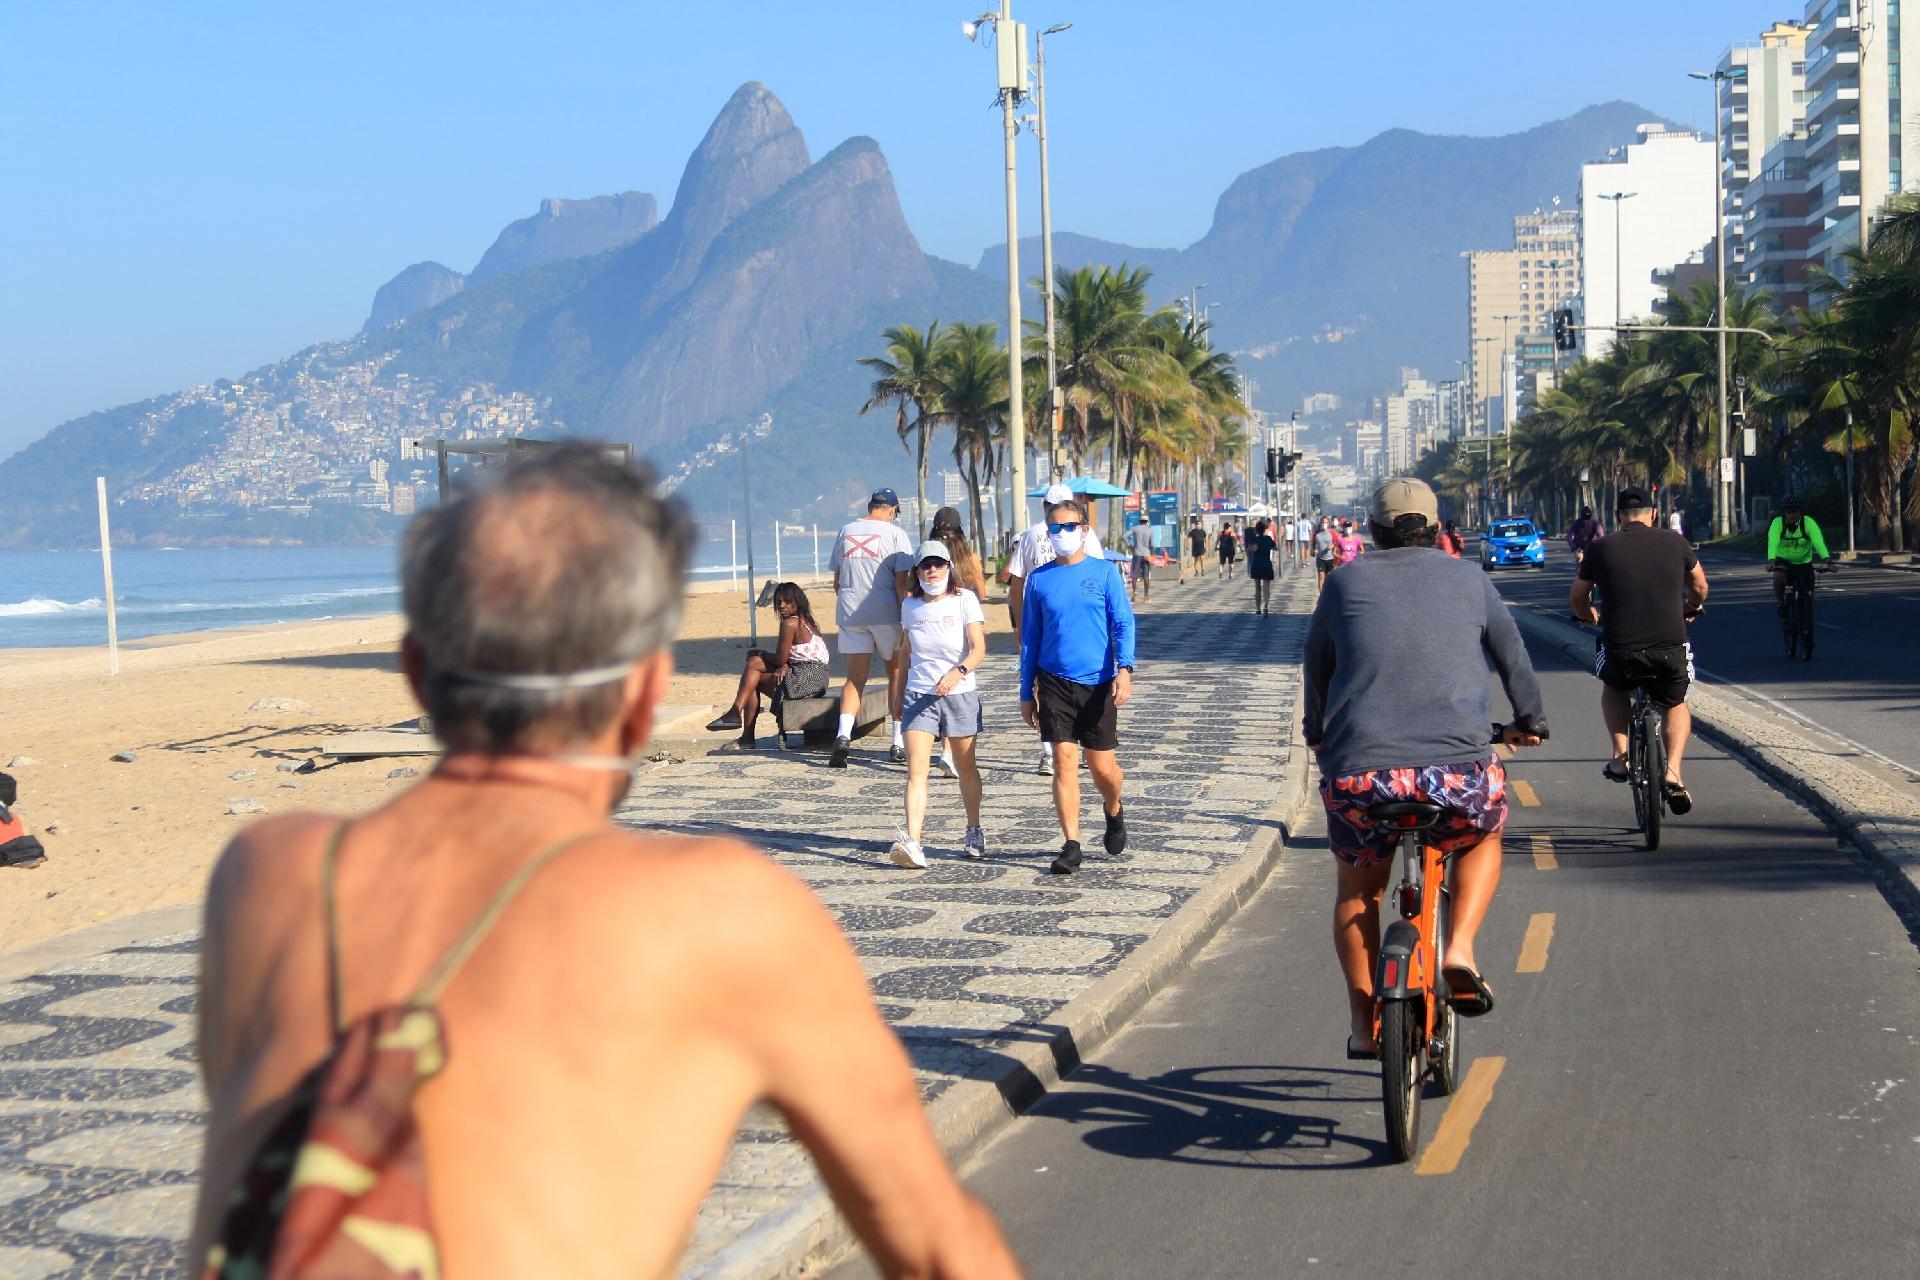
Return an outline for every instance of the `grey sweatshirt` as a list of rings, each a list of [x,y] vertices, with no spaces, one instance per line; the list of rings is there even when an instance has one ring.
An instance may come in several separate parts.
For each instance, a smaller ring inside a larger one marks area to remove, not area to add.
[[[1517,722],[1544,732],[1546,723],[1539,685],[1515,623],[1486,575],[1474,561],[1457,560],[1434,548],[1399,548],[1367,555],[1335,570],[1328,578],[1311,621],[1306,643],[1304,729],[1307,743],[1318,747],[1321,770],[1329,776],[1386,768],[1465,763],[1488,758],[1492,703],[1489,667],[1498,673]]]

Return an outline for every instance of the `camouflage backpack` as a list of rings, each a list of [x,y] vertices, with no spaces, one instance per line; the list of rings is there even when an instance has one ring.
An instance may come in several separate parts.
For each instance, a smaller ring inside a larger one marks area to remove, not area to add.
[[[345,1024],[335,897],[335,869],[346,824],[335,830],[323,857],[322,883],[330,975],[330,1001],[336,1037],[331,1053],[294,1089],[288,1110],[256,1149],[232,1195],[218,1234],[204,1261],[202,1280],[294,1280],[299,1277],[438,1280],[443,1271],[431,1217],[424,1152],[413,1112],[414,1093],[444,1067],[448,1054],[436,1003],[453,978],[537,869],[593,832],[571,837],[546,849],[518,870],[403,1004],[377,1009]]]

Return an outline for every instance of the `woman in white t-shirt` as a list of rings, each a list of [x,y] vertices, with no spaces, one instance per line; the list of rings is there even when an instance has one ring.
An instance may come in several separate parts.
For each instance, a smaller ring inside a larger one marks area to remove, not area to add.
[[[900,606],[906,678],[901,714],[906,743],[908,775],[904,825],[889,848],[889,859],[898,866],[923,869],[928,863],[921,844],[934,739],[945,737],[956,769],[967,821],[962,849],[969,858],[985,857],[986,847],[981,821],[982,785],[975,755],[975,741],[984,721],[974,673],[986,655],[985,620],[979,597],[959,584],[945,542],[928,539],[915,554],[913,587]]]

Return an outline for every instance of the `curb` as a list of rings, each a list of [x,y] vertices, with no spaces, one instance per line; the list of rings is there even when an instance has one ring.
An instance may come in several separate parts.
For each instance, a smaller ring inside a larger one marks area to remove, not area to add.
[[[1920,913],[1920,809],[1855,768],[1834,759],[1832,753],[1767,718],[1741,708],[1733,696],[1696,681],[1688,696],[1695,728],[1810,807],[1879,872],[1889,893],[1909,911]],[[1519,628],[1537,641],[1590,671],[1593,657],[1592,633],[1526,606],[1510,608]]]
[[[1263,886],[1296,828],[1310,792],[1307,776],[1314,763],[1301,734],[1303,699],[1296,697],[1291,723],[1287,769],[1280,797],[1265,815],[1272,823],[1257,834],[1241,858],[1183,904],[1154,935],[1121,960],[1115,969],[1057,1011],[1051,1021],[1038,1027],[1045,1039],[1021,1041],[997,1051],[1014,1064],[991,1076],[972,1076],[956,1082],[927,1108],[935,1136],[953,1166],[959,1166],[1105,1043],[1158,992],[1165,988]],[[858,1240],[818,1182],[797,1200],[766,1216],[683,1276],[685,1280],[797,1280],[822,1274],[856,1247]]]

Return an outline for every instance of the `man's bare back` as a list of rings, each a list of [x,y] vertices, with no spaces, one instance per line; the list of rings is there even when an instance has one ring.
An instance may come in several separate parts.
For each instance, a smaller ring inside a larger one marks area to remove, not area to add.
[[[521,868],[558,842],[581,837],[533,874],[437,1001],[448,1060],[414,1095],[443,1274],[459,1277],[670,1275],[745,1108],[764,1097],[784,1113],[886,1275],[1009,1277],[1019,1272],[988,1214],[958,1187],[934,1139],[903,1049],[877,1013],[856,956],[823,907],[800,883],[744,844],[635,835],[608,824],[665,688],[671,661],[659,651],[576,687],[615,685],[606,722],[535,750],[471,750],[454,743],[433,774],[345,828],[334,865],[343,1023],[404,1003]],[[322,866],[340,820],[300,813],[248,826],[222,855],[208,892],[199,1005],[201,1065],[210,1100],[201,1194],[189,1260],[197,1271],[246,1168],[302,1080],[327,1058],[335,1041]],[[445,738],[448,703],[430,698],[434,657],[409,633],[402,664]],[[544,516],[525,500],[507,513],[523,528]],[[484,571],[499,576],[502,553],[489,546]]]

